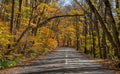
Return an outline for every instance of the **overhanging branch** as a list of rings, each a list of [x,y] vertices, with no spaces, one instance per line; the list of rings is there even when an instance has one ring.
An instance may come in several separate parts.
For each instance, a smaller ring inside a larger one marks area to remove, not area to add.
[[[37,27],[40,27],[45,25],[45,24],[53,19],[57,18],[68,17],[81,16],[85,16],[81,14],[82,15],[78,14],[74,14],[76,15],[64,15],[54,16],[49,18],[42,22],[40,22],[40,25],[39,23]]]
[[[82,15],[78,14],[74,14],[76,15],[64,15],[54,16],[47,19],[42,22],[39,23],[36,27],[38,28],[44,26],[45,26],[45,24],[52,20],[56,18],[68,17],[81,16],[85,16],[81,14]],[[17,42],[20,42],[23,37],[27,31],[29,31],[32,27],[33,26],[28,26],[22,33],[18,39]]]

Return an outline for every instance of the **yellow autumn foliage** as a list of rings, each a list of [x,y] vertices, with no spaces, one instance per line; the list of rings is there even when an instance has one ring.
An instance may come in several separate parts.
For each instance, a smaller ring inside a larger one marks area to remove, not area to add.
[[[73,14],[84,14],[84,11],[82,10],[72,10],[68,13]]]
[[[48,47],[54,49],[55,49],[58,45],[57,41],[55,39],[49,38],[49,40],[48,38],[46,42]]]
[[[49,38],[50,36],[54,36],[54,32],[50,29],[46,27],[42,27],[41,29],[40,27],[40,32],[43,34],[45,38]]]
[[[0,45],[5,46],[10,43],[10,41],[12,37],[7,30],[9,29],[6,25],[2,25],[6,23],[0,21]]]
[[[45,13],[48,9],[49,7],[47,4],[43,3],[41,3],[37,8],[41,13],[44,9]]]

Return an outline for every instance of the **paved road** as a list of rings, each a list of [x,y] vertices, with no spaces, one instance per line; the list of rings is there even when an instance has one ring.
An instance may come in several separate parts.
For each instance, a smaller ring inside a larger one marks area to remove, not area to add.
[[[97,64],[94,60],[90,60],[81,55],[77,51],[72,48],[67,48],[63,47],[61,48],[57,48],[59,49],[55,52],[51,54],[50,54],[42,59],[40,59],[22,67],[18,70],[13,73],[10,74],[115,74],[114,71],[108,70],[103,67],[98,62]]]

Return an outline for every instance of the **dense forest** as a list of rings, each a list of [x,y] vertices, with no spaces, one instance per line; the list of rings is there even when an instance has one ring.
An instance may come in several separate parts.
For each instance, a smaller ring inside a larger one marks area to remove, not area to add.
[[[54,50],[58,47],[73,47],[77,50],[83,53],[90,55],[95,58],[109,59],[115,61],[115,62],[119,67],[120,65],[120,34],[120,0],[0,0],[0,68],[3,69],[9,67],[14,66],[18,64],[22,61],[28,59],[26,58],[31,58],[36,57],[43,54],[48,53]]]

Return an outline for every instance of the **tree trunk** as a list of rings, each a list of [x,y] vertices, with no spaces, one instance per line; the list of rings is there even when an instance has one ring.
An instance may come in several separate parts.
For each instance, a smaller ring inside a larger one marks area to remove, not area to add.
[[[116,2],[116,8],[119,8],[120,7],[119,4],[119,0],[115,0]]]
[[[17,18],[16,29],[19,31],[20,26],[21,22],[21,15],[22,11],[21,13],[22,7],[22,0],[19,0],[19,12]]]
[[[117,55],[120,59],[120,53],[119,55],[120,52],[117,50],[120,50],[120,45],[119,40],[117,36],[118,35],[116,31],[114,32],[113,30],[113,33],[115,33],[113,37],[114,37],[113,39],[111,34],[106,27],[106,26],[102,18],[98,12],[96,8],[95,8],[90,0],[86,0],[88,4],[89,5],[91,10],[95,15],[98,19],[100,23],[102,28],[106,35],[108,39],[111,43],[115,50],[118,51],[117,54]],[[113,29],[115,30],[115,24]],[[113,20],[112,22],[114,22]],[[115,42],[114,40],[115,38]]]
[[[87,53],[87,28],[86,24],[84,24],[85,26],[84,25],[85,35],[85,42],[84,40],[85,44],[84,49],[84,53]]]
[[[116,46],[115,51],[115,55],[119,57],[120,57],[119,51],[120,53],[120,47],[119,34],[117,30],[116,23],[112,14],[110,2],[108,0],[104,0],[104,3],[107,9],[109,18],[111,20],[108,22],[112,22],[111,23],[112,28],[111,26],[113,34],[113,35],[115,42]]]
[[[75,19],[75,23],[76,35],[76,49],[79,50],[80,48],[79,36],[80,36],[79,30],[78,17],[76,15]]]
[[[92,42],[93,48],[93,54],[94,58],[96,58],[96,54],[95,41],[95,34],[94,29],[95,31],[94,27],[95,29],[94,24],[92,24],[92,40],[93,44]]]
[[[106,42],[106,38],[104,33],[103,31],[102,39],[102,43],[103,55],[104,59],[108,58],[107,57],[107,52],[106,45],[107,47]]]
[[[96,24],[95,27],[97,34],[98,39],[97,37],[98,41],[98,45],[100,58],[102,58],[102,52],[101,47],[100,43],[101,45],[100,38],[100,34],[98,25],[99,25],[97,20],[95,19],[97,19],[94,15],[94,24]]]
[[[11,35],[13,33],[14,23],[14,10],[15,4],[15,0],[12,0],[12,9],[11,16],[10,29]]]

